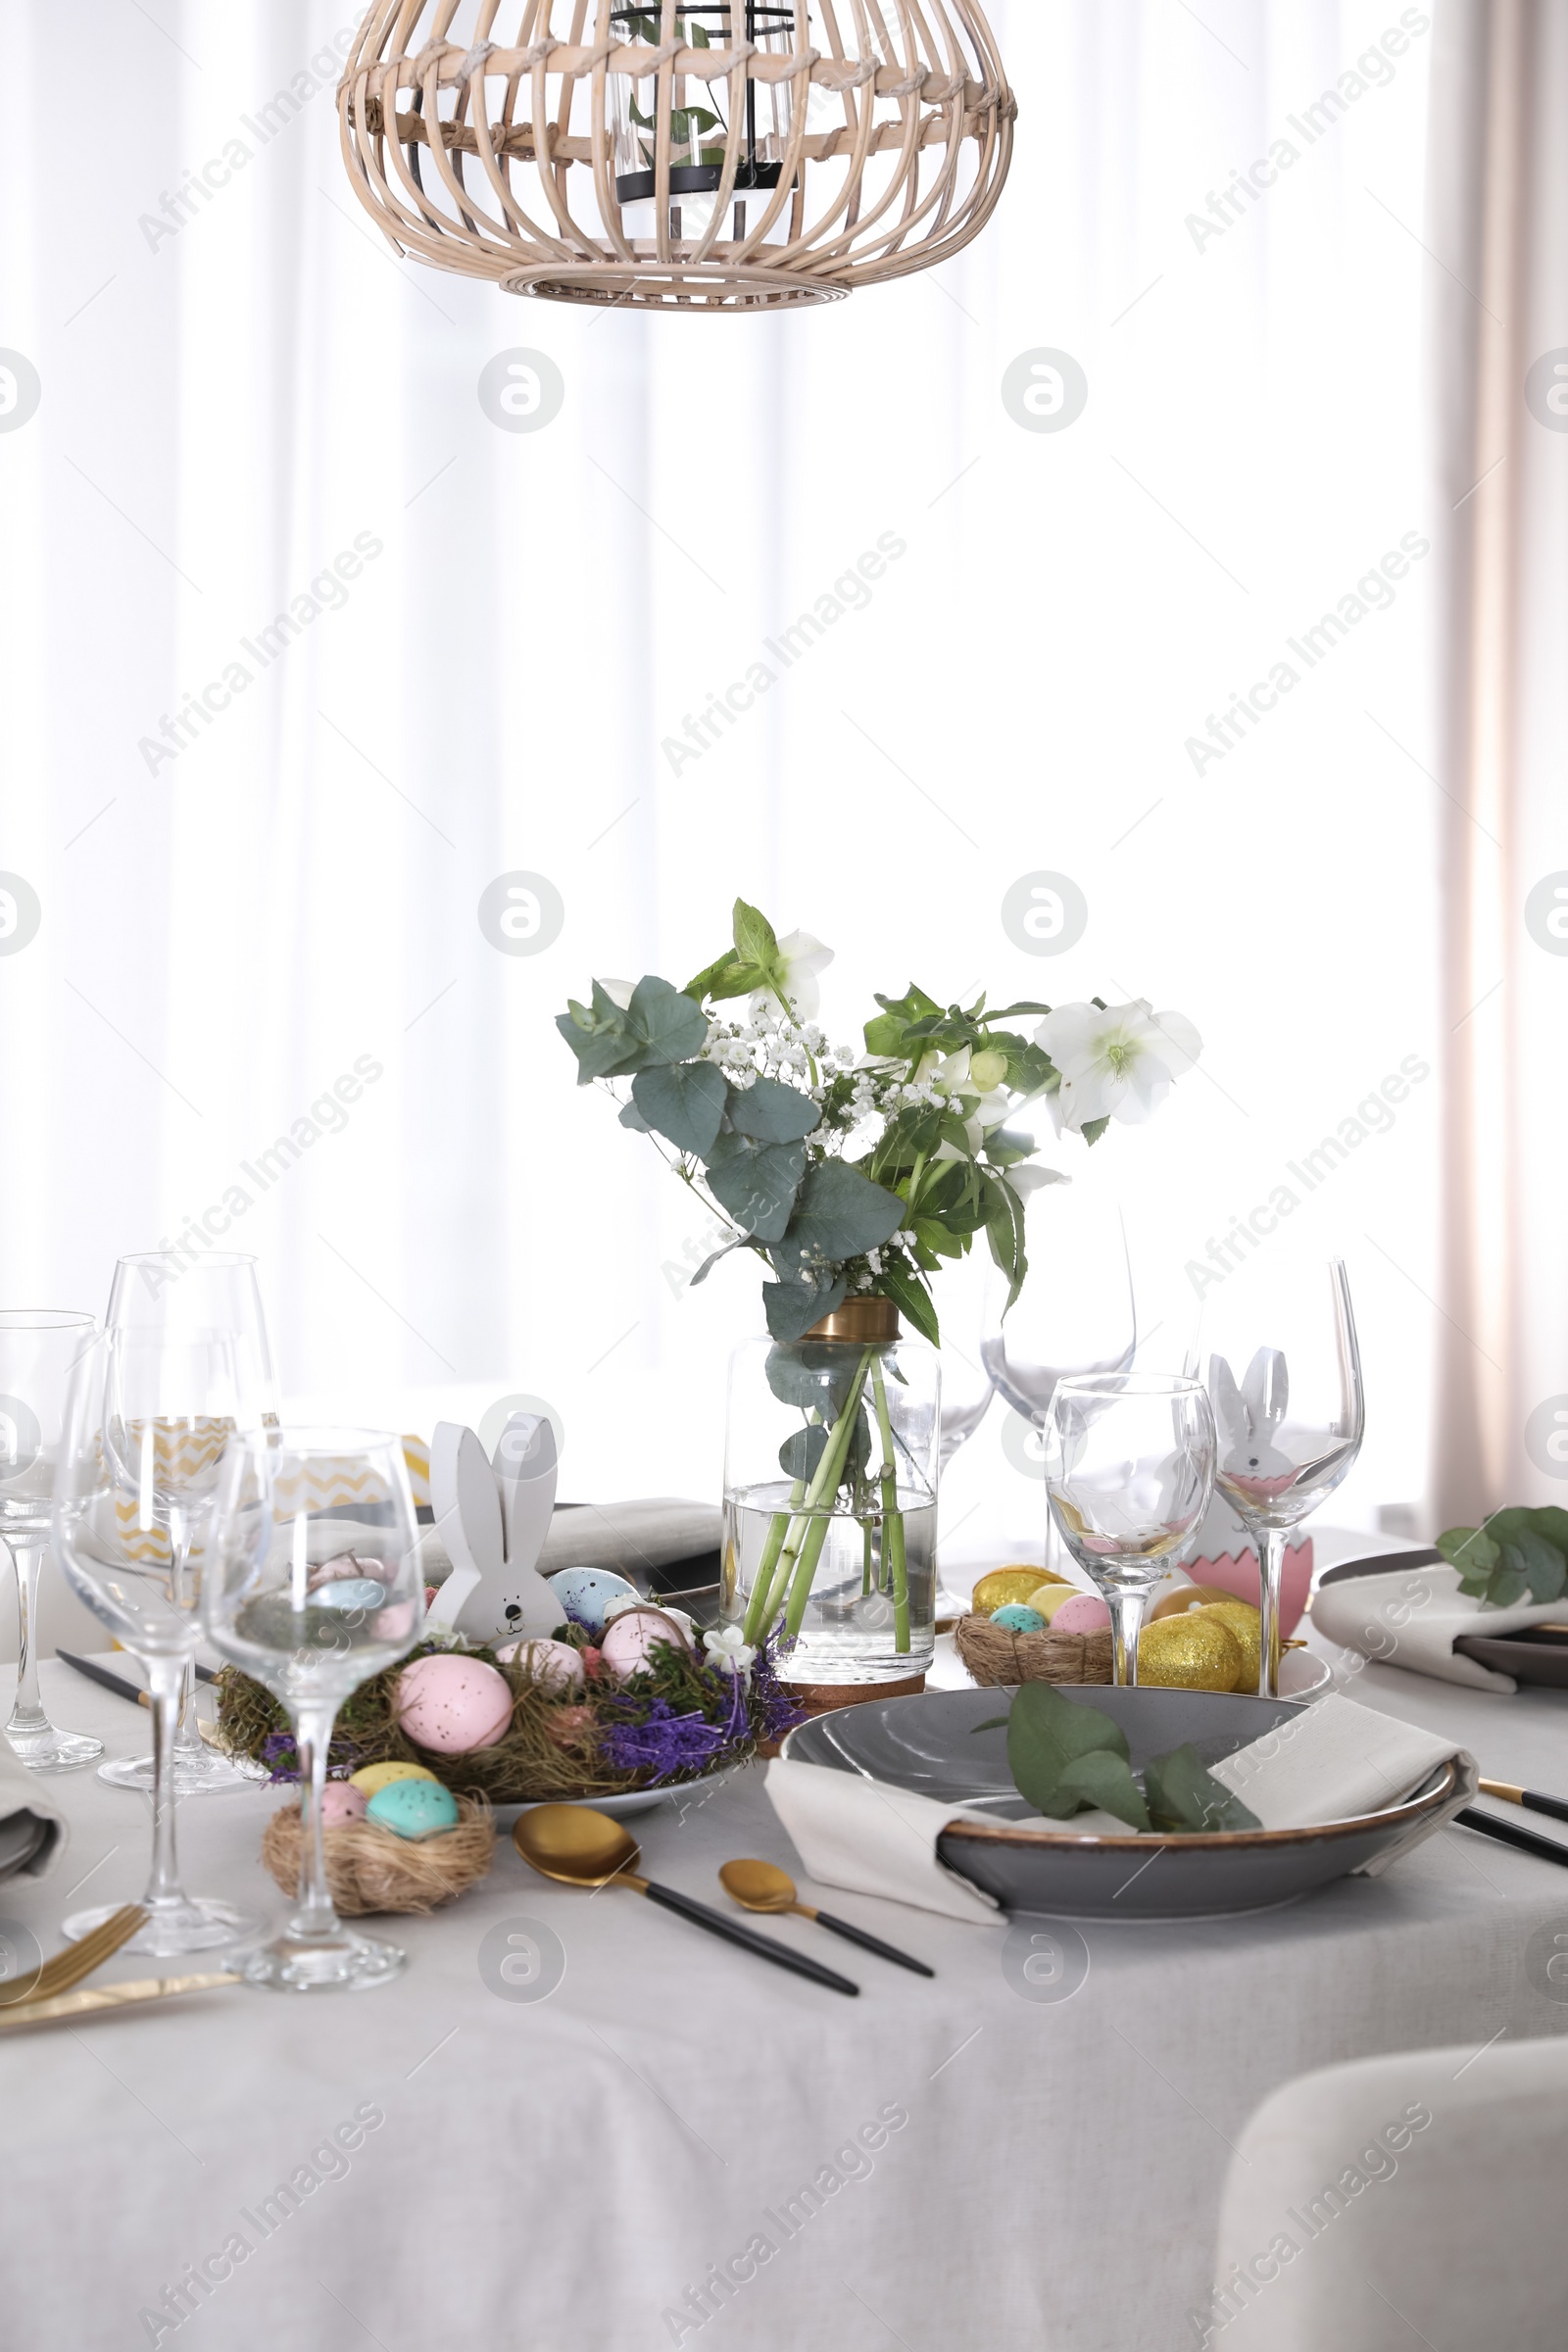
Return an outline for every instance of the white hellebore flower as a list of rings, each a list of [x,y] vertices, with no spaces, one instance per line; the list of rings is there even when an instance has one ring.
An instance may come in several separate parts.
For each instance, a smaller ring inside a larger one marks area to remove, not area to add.
[[[1152,1012],[1147,1000],[1102,1009],[1087,1002],[1059,1006],[1041,1020],[1033,1035],[1060,1073],[1060,1087],[1049,1100],[1056,1131],[1080,1132],[1090,1122],[1108,1116],[1130,1123],[1145,1123],[1160,1105],[1175,1079],[1191,1069],[1203,1049],[1200,1036],[1187,1017],[1175,1011]]]
[[[601,978],[598,984],[616,1006],[624,1011],[629,1008],[636,984],[625,980]]]
[[[814,1019],[821,1002],[816,977],[833,959],[835,953],[805,931],[796,930],[778,941],[781,989],[795,1019],[802,1023]],[[754,1013],[776,1004],[769,991],[757,991],[750,1000]]]
[[[747,1676],[757,1653],[756,1648],[745,1642],[742,1628],[737,1625],[727,1625],[716,1629],[706,1630],[702,1638],[710,1662],[730,1675]]]

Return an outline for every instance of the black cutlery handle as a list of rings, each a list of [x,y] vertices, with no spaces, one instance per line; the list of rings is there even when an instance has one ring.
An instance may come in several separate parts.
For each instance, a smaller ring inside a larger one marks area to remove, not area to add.
[[[817,1924],[846,1939],[883,1958],[928,1978],[934,1978],[936,1972],[927,1965],[837,1917],[818,1910],[814,1914]]]
[[[650,1882],[644,1888],[649,1899],[717,1936],[789,1970],[845,1994],[856,1995],[860,1989],[856,1984],[780,1943],[739,1924],[677,1890]]]
[[[1463,1807],[1453,1817],[1455,1822],[1532,1854],[1564,1865],[1568,1865],[1568,1843],[1543,1837],[1510,1822],[1485,1815],[1471,1807]]]
[[[1568,1801],[1538,1791],[1526,1789],[1522,1793],[1521,1802],[1525,1808],[1563,1821],[1568,1821]]]

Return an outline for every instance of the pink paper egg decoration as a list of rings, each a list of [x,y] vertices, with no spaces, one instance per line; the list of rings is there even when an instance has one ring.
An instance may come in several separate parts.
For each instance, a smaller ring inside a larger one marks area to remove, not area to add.
[[[398,1681],[395,1707],[400,1728],[416,1745],[437,1752],[456,1754],[497,1744],[510,1726],[513,1703],[512,1690],[497,1669],[481,1660],[450,1653],[426,1655],[405,1668]]]

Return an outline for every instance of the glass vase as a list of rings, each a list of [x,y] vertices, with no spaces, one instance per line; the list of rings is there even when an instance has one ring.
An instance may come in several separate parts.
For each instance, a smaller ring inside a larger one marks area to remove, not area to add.
[[[668,229],[672,250],[687,249],[708,234],[724,175],[730,83],[723,74],[714,81],[678,74],[671,76]],[[789,138],[793,96],[791,80],[769,81],[747,77],[739,156],[719,238],[738,245],[760,224],[778,187]],[[658,76],[614,74],[608,77],[615,190],[625,235],[652,245],[656,235]],[[796,48],[795,7],[760,0],[684,0],[674,13],[674,37],[695,53],[708,48],[726,53],[739,40],[769,57],[789,57]],[[616,6],[611,13],[611,32],[623,46],[658,52],[662,46],[662,10],[653,4]],[[765,242],[783,243],[790,233],[790,207],[785,204]]]
[[[850,1301],[795,1343],[750,1340],[732,1358],[726,1448],[722,1615],[754,1644],[767,1635],[777,1645],[779,1671],[789,1683],[878,1685],[925,1673],[934,1654],[940,1375],[937,1353],[922,1341],[902,1336],[893,1302],[872,1297]]]

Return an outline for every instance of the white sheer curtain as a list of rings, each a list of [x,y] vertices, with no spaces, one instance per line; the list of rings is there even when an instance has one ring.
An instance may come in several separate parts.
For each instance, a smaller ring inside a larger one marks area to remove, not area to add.
[[[1568,13],[1528,0],[1457,1],[1440,15],[1434,85],[1431,242],[1434,261],[1434,379],[1444,390],[1440,468],[1445,578],[1444,868],[1448,955],[1445,960],[1446,1090],[1438,1498],[1444,1521],[1468,1520],[1508,1501],[1558,1502],[1568,1471],[1568,1346],[1563,1335],[1568,1250],[1561,1208],[1565,1096],[1562,1077],[1568,853],[1562,774],[1568,697],[1563,651],[1568,622]]]
[[[849,1035],[875,987],[1149,998],[1189,1011],[1208,1041],[1203,1066],[1153,1128],[1107,1138],[1093,1174],[1126,1196],[1157,1354],[1255,1212],[1294,1195],[1272,1249],[1349,1247],[1368,1358],[1371,1433],[1347,1511],[1414,1504],[1426,1479],[1437,1266],[1438,819],[1430,709],[1434,530],[1420,315],[1430,11],[1376,4],[999,0],[992,13],[1020,101],[1018,161],[995,226],[956,265],[808,315],[751,321],[602,317],[523,303],[393,261],[356,208],[337,156],[331,53],[352,0],[85,0],[71,10],[69,106],[58,5],[10,0],[0,340],[38,368],[38,413],[1,437],[5,803],[0,863],[38,893],[38,935],[0,964],[7,1108],[0,1285],[7,1298],[100,1304],[114,1258],[229,1201],[230,1240],[258,1250],[288,1389],[411,1427],[518,1392],[547,1396],[566,1422],[564,1492],[715,1490],[727,1347],[759,1320],[755,1281],[738,1262],[690,1291],[704,1221],[604,1102],[577,1092],[552,1017],[592,973],[687,975],[718,951],[736,891],[835,946],[828,1017]],[[1041,868],[1070,874],[1089,902],[1084,939],[1054,960],[1024,954],[1002,925],[1007,886]],[[480,369],[514,347],[546,354],[564,379],[561,415],[536,434],[498,430],[478,401]],[[560,939],[535,957],[498,954],[476,918],[491,880],[518,869],[547,877],[565,908]],[[1085,413],[1063,432],[1025,431],[1003,405],[1004,371],[1038,349],[1068,352],[1088,377]],[[1000,1410],[957,1465],[955,1505],[1028,1524],[1039,1505],[1000,1453]],[[872,550],[898,546],[883,577],[786,671],[762,650]],[[780,673],[753,710],[694,760],[662,748],[759,661]]]

